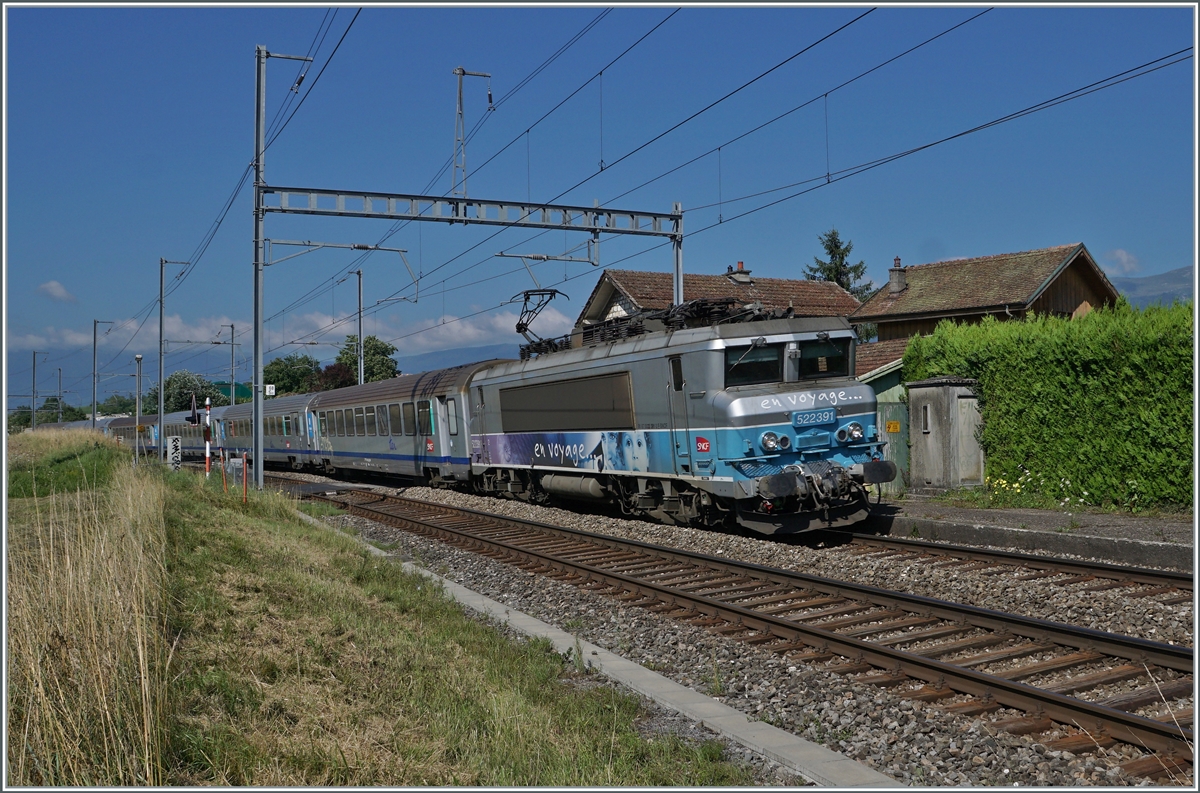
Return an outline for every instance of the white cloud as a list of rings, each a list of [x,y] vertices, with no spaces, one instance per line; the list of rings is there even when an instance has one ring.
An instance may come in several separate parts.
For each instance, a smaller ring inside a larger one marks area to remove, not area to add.
[[[380,336],[399,347],[403,356],[448,349],[482,346],[504,343],[524,343],[525,339],[515,332],[515,327],[519,314],[511,310],[461,318],[449,314],[436,320],[422,322],[402,329],[392,336]],[[533,322],[531,328],[536,335],[547,338],[563,335],[573,327],[575,320],[548,306]]]
[[[55,300],[63,302],[77,302],[77,298],[65,289],[62,284],[55,280],[51,280],[38,286],[37,290]]]
[[[1109,275],[1128,275],[1138,272],[1141,268],[1140,262],[1136,256],[1123,249],[1115,249],[1106,253],[1106,258],[1111,261],[1107,264],[1103,265],[1102,269]]]

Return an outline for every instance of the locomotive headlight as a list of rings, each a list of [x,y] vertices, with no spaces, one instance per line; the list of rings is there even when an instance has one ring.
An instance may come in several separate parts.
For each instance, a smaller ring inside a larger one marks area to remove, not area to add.
[[[761,444],[764,449],[769,452],[775,452],[780,446],[779,436],[773,432],[765,432],[761,438]]]
[[[848,436],[851,442],[857,442],[863,440],[864,436],[864,430],[861,424],[853,422],[847,425]]]

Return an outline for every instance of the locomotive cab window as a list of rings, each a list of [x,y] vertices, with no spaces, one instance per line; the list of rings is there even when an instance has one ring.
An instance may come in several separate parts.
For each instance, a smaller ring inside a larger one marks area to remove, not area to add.
[[[677,392],[682,391],[684,387],[684,380],[682,370],[682,362],[680,357],[675,357],[670,359],[670,368],[672,389]]]
[[[847,338],[801,342],[798,361],[798,379],[812,379],[830,377],[846,377],[850,375],[849,365],[851,340]]]
[[[725,348],[725,387],[783,382],[784,345],[780,344],[764,345],[729,347]]]

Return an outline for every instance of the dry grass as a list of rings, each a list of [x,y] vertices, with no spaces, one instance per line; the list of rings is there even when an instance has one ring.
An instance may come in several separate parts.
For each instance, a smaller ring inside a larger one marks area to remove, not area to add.
[[[171,502],[168,519],[180,641],[175,668],[178,678],[170,747],[171,784],[284,786],[381,785],[602,785],[745,784],[747,772],[724,761],[720,744],[696,746],[668,737],[649,741],[639,736],[635,721],[643,714],[637,700],[601,686],[581,690],[560,680],[569,667],[547,642],[515,642],[467,616],[427,580],[370,555],[349,537],[297,521],[286,498],[265,493],[245,507],[199,486],[186,498]],[[206,501],[213,508],[192,511],[187,505]]]
[[[163,779],[161,755],[168,652],[163,630],[164,536],[164,488],[157,476],[115,465],[107,489],[66,492],[9,502],[8,611],[9,662],[8,785],[159,785]],[[94,440],[92,433],[49,433],[41,443],[15,443],[19,464],[57,456]]]

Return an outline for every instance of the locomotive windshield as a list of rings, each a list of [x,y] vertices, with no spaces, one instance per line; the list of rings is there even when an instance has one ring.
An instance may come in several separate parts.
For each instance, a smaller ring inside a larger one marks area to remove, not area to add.
[[[788,381],[850,376],[850,351],[851,339],[841,339],[801,341],[797,350],[788,351],[785,344],[756,345],[725,348],[725,387],[784,382],[784,361],[788,366]]]
[[[815,341],[801,342],[799,346],[799,364],[798,379],[809,379],[829,377],[849,377],[850,348],[851,340],[847,339],[832,339],[825,341]]]
[[[783,382],[783,362],[784,344],[779,344],[758,346],[728,347],[725,351],[725,387],[779,382]]]

